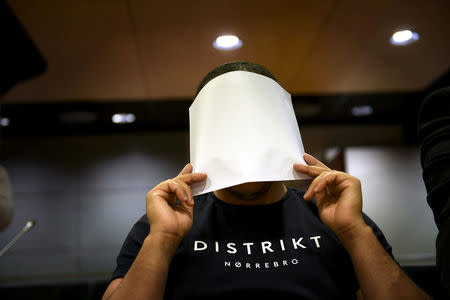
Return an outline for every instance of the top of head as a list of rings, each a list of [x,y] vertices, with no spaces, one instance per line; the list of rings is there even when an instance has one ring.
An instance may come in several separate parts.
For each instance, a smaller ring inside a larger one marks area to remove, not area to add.
[[[251,72],[265,76],[270,78],[278,82],[274,75],[267,69],[263,66],[249,62],[231,62],[220,66],[214,69],[205,76],[200,83],[195,94],[194,99],[204,86],[213,79],[223,74],[234,71],[246,71]]]

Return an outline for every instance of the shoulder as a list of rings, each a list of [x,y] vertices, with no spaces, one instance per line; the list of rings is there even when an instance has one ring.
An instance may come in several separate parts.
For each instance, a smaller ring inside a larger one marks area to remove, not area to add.
[[[130,234],[143,235],[147,236],[149,232],[149,224],[146,213],[135,223],[130,232]]]
[[[149,233],[149,224],[146,215],[143,215],[134,225],[131,229],[126,238],[116,259],[117,264],[116,268],[113,273],[111,279],[111,283],[116,279],[124,277],[128,270],[131,266],[140,249],[142,245],[144,240]]]
[[[128,234],[128,235],[125,240],[122,249],[122,251],[130,251],[135,252],[139,250],[146,236],[148,236],[150,229],[149,223],[146,215],[143,215],[133,226]]]

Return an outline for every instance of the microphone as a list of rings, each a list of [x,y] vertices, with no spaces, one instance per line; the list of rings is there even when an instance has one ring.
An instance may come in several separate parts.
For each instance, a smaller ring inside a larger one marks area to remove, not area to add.
[[[25,232],[25,233],[29,231],[35,226],[36,222],[36,221],[32,219],[33,220],[28,221],[23,229]]]
[[[36,222],[36,221],[32,219],[33,220],[29,220],[19,233],[0,251],[0,256],[2,256],[20,239],[35,226]]]

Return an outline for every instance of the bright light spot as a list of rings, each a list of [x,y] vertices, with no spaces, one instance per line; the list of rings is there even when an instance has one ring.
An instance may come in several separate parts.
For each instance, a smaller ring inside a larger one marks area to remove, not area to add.
[[[135,120],[135,115],[134,115],[130,113],[117,113],[112,116],[112,121],[117,124],[133,123]]]
[[[362,105],[360,106],[356,106],[352,107],[352,115],[357,117],[361,117],[370,115],[373,113],[373,109],[372,106],[368,105]]]
[[[412,32],[409,30],[402,30],[404,31],[399,31],[393,34],[392,38],[394,42],[400,43],[404,42],[412,38]]]
[[[223,35],[219,37],[214,41],[213,45],[216,49],[223,50],[233,50],[241,47],[242,46],[242,42],[237,36],[231,35]]]
[[[395,45],[405,45],[413,42],[419,39],[419,37],[418,33],[413,32],[409,30],[403,30],[401,31],[395,32],[392,36],[390,40],[391,43]]]
[[[0,119],[0,126],[5,127],[7,127],[10,123],[10,122],[9,118],[3,117],[1,118]]]

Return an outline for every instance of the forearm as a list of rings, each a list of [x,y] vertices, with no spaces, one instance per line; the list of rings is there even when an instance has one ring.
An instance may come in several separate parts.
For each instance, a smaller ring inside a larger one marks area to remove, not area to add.
[[[364,300],[377,299],[430,299],[400,268],[382,246],[369,226],[364,226],[351,234],[340,238],[344,246],[347,250],[351,258]]]
[[[133,264],[123,279],[108,300],[131,299],[163,299],[165,288],[170,262],[176,249],[176,244],[163,236],[150,234],[144,241],[142,246]]]

